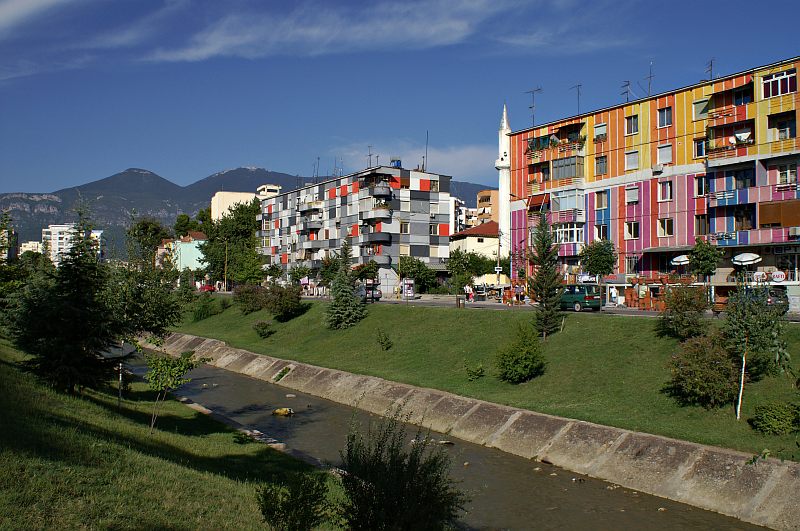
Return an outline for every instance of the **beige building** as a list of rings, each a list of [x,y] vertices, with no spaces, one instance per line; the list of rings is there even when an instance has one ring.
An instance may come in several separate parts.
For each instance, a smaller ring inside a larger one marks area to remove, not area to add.
[[[489,221],[455,234],[450,237],[449,249],[451,253],[456,250],[460,250],[466,253],[470,252],[494,259],[497,257],[498,247],[498,223],[494,221]]]
[[[482,224],[490,221],[499,222],[499,190],[496,189],[492,190],[483,190],[477,193],[477,223]]]
[[[25,241],[20,246],[20,254],[29,251],[36,253],[41,253],[41,241]]]
[[[248,192],[242,192],[220,191],[214,194],[211,200],[211,216],[212,220],[216,221],[220,219],[232,208],[239,204],[245,204],[249,203],[254,199],[264,200],[275,196],[279,194],[282,186],[269,184],[265,184],[258,187],[256,193]]]

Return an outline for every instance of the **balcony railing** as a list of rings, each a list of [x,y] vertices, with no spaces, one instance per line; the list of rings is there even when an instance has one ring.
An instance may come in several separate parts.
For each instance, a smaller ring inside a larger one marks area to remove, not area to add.
[[[301,213],[308,212],[316,210],[323,210],[323,201],[306,201],[300,203],[297,208],[297,211]]]
[[[388,208],[374,208],[364,212],[359,213],[360,220],[376,220],[391,219],[391,210]]]
[[[585,213],[583,209],[579,209],[572,209],[557,211],[552,211],[548,213],[548,219],[551,224],[558,223],[581,222],[585,222]]]
[[[707,151],[709,159],[721,158],[725,157],[736,156],[736,150],[755,144],[755,138],[750,138],[743,140],[735,140],[735,142],[731,143],[729,138],[721,138],[723,139],[709,140]]]
[[[298,226],[298,230],[302,233],[306,233],[307,232],[321,229],[324,223],[320,220],[306,220],[301,222]]]
[[[360,239],[361,243],[391,243],[391,234],[387,232],[372,232],[370,233],[361,234]]]
[[[579,188],[584,185],[584,177],[573,177],[569,178],[546,181],[542,183],[536,182],[528,184],[528,195],[533,195],[545,190],[549,191],[572,187]]]

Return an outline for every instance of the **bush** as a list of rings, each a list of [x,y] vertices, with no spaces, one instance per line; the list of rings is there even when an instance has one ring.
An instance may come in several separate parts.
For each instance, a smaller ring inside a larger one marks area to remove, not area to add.
[[[775,402],[755,407],[755,415],[749,420],[750,425],[756,430],[764,434],[783,435],[793,432],[800,431],[800,404],[789,403],[785,402]]]
[[[221,313],[221,310],[213,297],[209,294],[202,294],[194,304],[193,311],[193,321],[196,322],[203,320],[217,314]]]
[[[664,295],[665,308],[660,314],[657,328],[659,335],[673,337],[682,341],[694,337],[702,336],[707,328],[703,317],[705,312],[709,307],[705,289],[683,286],[669,288]]]
[[[218,298],[220,310],[224,312],[224,311],[232,306],[232,301],[227,297],[225,296]]]
[[[382,351],[387,351],[391,349],[393,345],[392,341],[385,332],[382,328],[377,328],[377,336],[376,340]]]
[[[257,335],[263,339],[267,338],[275,332],[270,321],[258,321],[253,324],[252,328],[256,331]]]
[[[498,373],[498,377],[503,381],[514,384],[523,383],[543,374],[546,368],[546,362],[541,351],[541,344],[537,333],[531,325],[521,324],[518,329],[516,339],[507,347],[501,350],[496,354],[495,363]]]
[[[449,476],[450,459],[446,451],[418,429],[413,444],[409,447],[405,428],[398,409],[371,427],[365,436],[353,427],[348,435],[345,449],[341,454],[344,473],[340,479],[345,498],[337,509],[346,529],[380,530],[391,529],[443,529],[454,524],[467,499]]]
[[[257,502],[265,522],[273,529],[291,531],[306,531],[316,528],[326,520],[328,515],[328,505],[326,499],[327,488],[325,475],[321,473],[296,473],[289,476],[286,480],[276,483],[266,484],[257,489]]]
[[[247,284],[234,287],[233,294],[234,300],[239,307],[241,312],[245,315],[261,310],[265,305],[265,289],[258,285]]]
[[[689,339],[680,345],[680,349],[672,358],[669,365],[671,372],[671,381],[664,390],[684,405],[700,405],[707,408],[719,407],[732,402],[736,396],[738,389],[738,371],[726,350],[720,337],[715,335]]]
[[[285,322],[305,312],[308,307],[301,302],[301,288],[298,286],[293,286],[283,287],[273,284],[266,292],[264,300],[264,306],[274,317],[277,322]]]
[[[481,378],[485,375],[485,371],[484,367],[482,363],[478,363],[474,368],[470,367],[465,358],[464,363],[464,368],[467,375],[468,382],[475,381]]]

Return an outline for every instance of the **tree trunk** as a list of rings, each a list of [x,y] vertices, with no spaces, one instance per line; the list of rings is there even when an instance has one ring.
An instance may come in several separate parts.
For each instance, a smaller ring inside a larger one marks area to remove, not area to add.
[[[747,351],[748,347],[748,339],[746,336],[745,341],[745,350],[742,356],[742,364],[740,376],[740,380],[739,391],[736,410],[736,417],[737,421],[740,420],[741,414],[741,407],[743,395],[745,374],[746,364]]]

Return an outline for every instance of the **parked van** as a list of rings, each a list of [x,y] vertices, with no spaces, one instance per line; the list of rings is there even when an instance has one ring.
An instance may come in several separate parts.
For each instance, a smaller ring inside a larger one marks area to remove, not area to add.
[[[594,311],[599,311],[601,307],[602,301],[600,287],[595,284],[569,284],[564,286],[560,302],[562,310],[570,309],[579,312],[586,308],[590,308]]]

